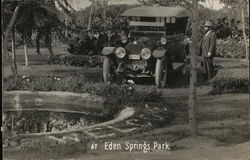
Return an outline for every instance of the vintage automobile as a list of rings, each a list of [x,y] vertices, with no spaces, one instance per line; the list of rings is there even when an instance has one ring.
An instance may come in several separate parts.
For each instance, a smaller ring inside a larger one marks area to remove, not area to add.
[[[105,82],[111,81],[120,76],[135,78],[140,77],[155,77],[155,83],[158,88],[165,87],[168,74],[178,67],[182,65],[186,62],[186,57],[187,53],[186,49],[188,44],[185,41],[185,33],[189,15],[189,13],[186,9],[179,7],[139,7],[135,8],[129,9],[121,15],[129,19],[129,32],[127,36],[123,34],[120,38],[121,42],[121,46],[109,46],[103,48],[102,53],[105,56],[103,64],[103,77]]]

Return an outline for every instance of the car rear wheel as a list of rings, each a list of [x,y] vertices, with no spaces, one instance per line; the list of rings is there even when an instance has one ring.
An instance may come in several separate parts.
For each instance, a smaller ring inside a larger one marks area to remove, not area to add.
[[[158,88],[164,88],[166,84],[167,74],[167,65],[166,61],[167,62],[165,58],[160,58],[162,59],[157,59],[155,71],[155,83]]]
[[[109,57],[107,55],[104,59],[103,66],[103,74],[104,82],[110,82],[114,80],[115,78],[114,71],[114,67],[112,61],[113,60]]]

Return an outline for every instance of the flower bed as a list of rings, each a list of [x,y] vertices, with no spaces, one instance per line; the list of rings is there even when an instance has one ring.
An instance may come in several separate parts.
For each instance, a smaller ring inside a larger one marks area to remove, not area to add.
[[[100,96],[106,99],[106,104],[120,104],[119,106],[123,106],[122,104],[127,105],[131,104],[132,105],[136,103],[143,103],[146,101],[152,101],[152,96],[159,101],[161,94],[154,89],[150,90],[146,90],[142,93],[136,92],[133,84],[129,83],[130,84],[121,84],[105,83],[103,82],[99,83],[95,83],[86,81],[84,76],[78,75],[73,76],[62,77],[46,76],[19,76],[15,77],[9,76],[11,77],[4,78],[4,91],[16,90],[20,90],[43,91],[61,91],[79,93],[87,93]],[[117,105],[116,108],[119,108]]]
[[[232,69],[223,69],[219,70],[217,74],[213,80],[212,81],[212,86],[214,90],[214,93],[233,93],[246,92],[246,93],[250,91],[249,85],[250,83],[249,76],[249,72],[248,68],[236,68]]]

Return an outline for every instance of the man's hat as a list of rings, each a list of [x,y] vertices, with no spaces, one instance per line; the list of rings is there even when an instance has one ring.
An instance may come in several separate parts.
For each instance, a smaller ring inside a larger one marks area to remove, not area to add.
[[[204,25],[202,26],[207,27],[212,27],[213,25],[214,24],[210,21],[206,21]]]

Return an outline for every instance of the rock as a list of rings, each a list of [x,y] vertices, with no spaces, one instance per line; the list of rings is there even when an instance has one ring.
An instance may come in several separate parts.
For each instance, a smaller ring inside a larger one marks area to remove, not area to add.
[[[13,141],[8,144],[12,147],[15,147],[19,144],[17,142]]]
[[[8,144],[3,144],[2,146],[3,148],[7,148],[8,146]]]

